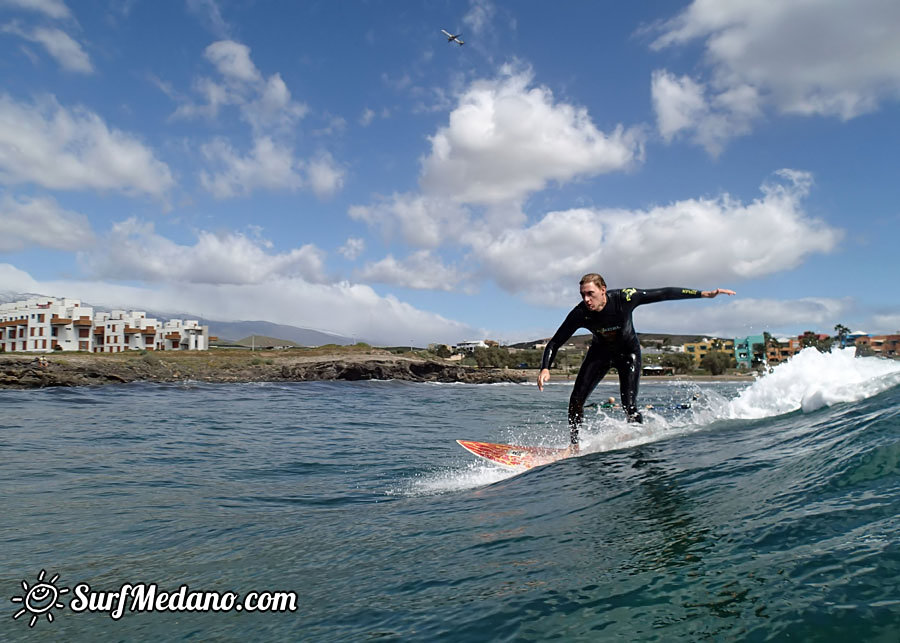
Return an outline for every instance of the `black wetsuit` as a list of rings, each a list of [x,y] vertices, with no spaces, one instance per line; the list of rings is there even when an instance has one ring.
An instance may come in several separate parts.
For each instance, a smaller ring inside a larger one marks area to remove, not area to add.
[[[630,288],[606,291],[607,302],[601,311],[590,311],[582,301],[570,313],[547,345],[543,355],[541,369],[549,369],[559,348],[580,328],[587,328],[593,334],[592,342],[578,373],[570,399],[568,414],[571,442],[577,445],[579,428],[583,420],[584,404],[590,394],[613,365],[618,371],[622,404],[630,421],[641,422],[643,416],[637,411],[636,401],[641,371],[641,354],[639,341],[633,327],[632,312],[639,305],[668,300],[698,298],[702,295],[699,290],[672,287],[649,290]]]

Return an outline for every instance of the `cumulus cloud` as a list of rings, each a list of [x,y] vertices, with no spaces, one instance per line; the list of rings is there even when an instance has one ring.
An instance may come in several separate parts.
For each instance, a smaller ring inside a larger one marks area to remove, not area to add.
[[[0,97],[0,184],[32,183],[50,189],[87,189],[119,191],[130,195],[145,194],[161,198],[174,186],[174,180],[168,166],[156,158],[153,152],[134,136],[108,126],[99,115],[79,106],[68,110],[51,98],[34,104],[19,103],[6,94]]]
[[[473,255],[493,278],[508,292],[520,292],[535,302],[560,306],[577,294],[574,285],[582,273],[600,271],[612,284],[627,281],[638,288],[664,285],[715,286],[792,269],[811,253],[831,251],[841,237],[841,232],[805,214],[801,205],[811,186],[812,177],[807,173],[784,169],[776,174],[779,180],[762,184],[762,196],[746,204],[724,194],[716,198],[690,199],[639,211],[580,209],[550,213],[530,227],[509,231],[495,238],[475,237]]]
[[[710,138],[718,139],[719,146],[728,136],[728,125],[739,125],[734,134],[743,134],[765,105],[781,113],[832,116],[846,120],[877,109],[883,102],[900,99],[900,42],[895,36],[895,27],[900,21],[900,4],[889,0],[862,0],[850,4],[839,0],[787,0],[762,6],[752,0],[738,0],[724,4],[713,0],[694,0],[684,11],[659,27],[661,34],[651,45],[656,50],[690,44],[700,39],[705,45],[706,78],[693,84],[662,69],[654,74],[654,101],[661,133],[673,126],[672,111],[690,119],[679,128],[697,130],[696,142],[710,149]]]
[[[496,12],[494,4],[488,0],[470,0],[470,5],[469,10],[463,18],[463,22],[476,36],[482,34],[489,26]]]
[[[380,345],[416,344],[423,345],[433,342],[456,343],[466,338],[486,336],[485,331],[417,308],[392,296],[383,297],[367,286],[345,282],[330,284],[310,283],[300,278],[279,277],[256,284],[202,284],[186,282],[174,286],[157,284],[137,287],[102,281],[40,281],[9,264],[0,264],[0,283],[10,290],[72,297],[104,307],[182,311],[224,321],[266,318],[270,322],[325,330]]]
[[[431,136],[431,153],[423,160],[420,184],[424,193],[462,203],[487,205],[519,201],[553,181],[564,182],[577,178],[626,169],[642,158],[642,137],[639,130],[618,127],[608,134],[597,129],[584,108],[557,101],[548,87],[533,87],[530,72],[516,72],[507,65],[498,79],[474,81],[462,94],[446,125]]]
[[[224,19],[218,5],[215,0],[187,0],[188,9],[203,20],[208,28],[219,38],[226,39],[231,28]]]
[[[323,198],[333,195],[342,188],[345,175],[344,169],[339,166],[329,154],[322,154],[318,157],[307,161],[303,165],[305,170],[307,183],[309,187],[318,197]]]
[[[234,106],[252,131],[252,149],[246,152],[239,151],[226,138],[218,137],[200,148],[209,166],[200,172],[200,183],[218,199],[246,195],[258,189],[275,190],[309,189],[321,199],[333,195],[343,187],[346,170],[325,151],[306,158],[297,157],[292,144],[295,124],[308,113],[308,106],[294,100],[289,89],[278,72],[266,78],[252,61],[249,47],[229,39],[209,45],[203,54],[219,73],[219,79],[205,77],[194,79],[193,90],[202,97],[200,102],[183,100],[161,81],[154,81],[170,96],[181,102],[173,117],[178,118],[200,117],[214,119],[226,108]],[[322,133],[341,130],[346,126],[343,119],[335,116]]]
[[[414,289],[446,291],[453,291],[458,283],[468,276],[454,267],[444,265],[440,258],[434,255],[429,250],[421,250],[403,260],[399,261],[391,255],[377,262],[369,264],[358,274],[363,281],[382,283]]]
[[[242,156],[224,138],[219,138],[201,147],[204,157],[218,170],[211,172],[201,171],[201,185],[218,198],[227,198],[239,195],[247,195],[259,188],[276,190],[280,189],[295,190],[303,186],[303,178],[298,169],[291,149],[277,143],[269,137],[262,137],[255,140],[252,151],[247,156]]]
[[[362,114],[359,119],[359,124],[364,127],[368,127],[373,121],[376,116],[376,112],[368,107],[364,109]]]
[[[277,190],[287,190],[310,189],[320,198],[331,196],[342,187],[345,173],[328,154],[307,161],[296,159],[293,150],[267,136],[254,139],[253,149],[246,155],[241,155],[225,138],[218,138],[200,148],[211,168],[200,172],[201,185],[217,198],[227,198],[247,195],[258,189]]]
[[[390,197],[380,199],[376,204],[368,206],[351,206],[348,211],[351,218],[381,228],[388,237],[398,234],[409,244],[417,247],[434,248],[446,242],[460,238],[467,229],[467,214],[465,210],[452,202],[409,193],[395,194]]]
[[[884,313],[874,315],[872,320],[873,328],[872,333],[893,334],[900,334],[900,312]]]
[[[204,76],[194,81],[194,90],[202,97],[202,102],[185,101],[177,109],[173,117],[199,117],[216,118],[223,107],[232,106],[237,108],[242,118],[250,125],[257,136],[272,130],[287,131],[308,113],[308,108],[305,104],[294,101],[290,92],[280,75],[276,73],[266,78],[252,61],[249,46],[230,40],[224,40],[210,44],[204,52],[204,56],[216,69],[221,77],[218,81]]]
[[[57,28],[40,27],[30,30],[23,29],[16,24],[8,24],[3,27],[1,31],[14,34],[25,39],[39,44],[65,69],[69,71],[88,74],[93,73],[94,69],[89,57],[80,44],[65,32]]]
[[[66,19],[71,17],[71,13],[65,3],[61,0],[0,0],[0,6],[8,6],[41,13],[50,18],[57,19]]]
[[[757,299],[740,297],[724,298],[720,296],[713,300],[690,300],[678,302],[667,302],[636,308],[634,315],[636,328],[643,332],[696,333],[720,336],[744,336],[763,332],[796,334],[801,329],[830,329],[854,309],[851,299],[807,298],[791,300]]]
[[[684,134],[694,142],[702,146],[713,156],[717,156],[729,139],[750,132],[752,121],[760,115],[759,98],[755,89],[747,85],[730,89],[714,96],[707,96],[708,88],[686,76],[678,77],[665,71],[655,71],[651,81],[651,95],[656,114],[658,130],[666,142],[670,142],[678,136]]]
[[[102,278],[198,284],[260,284],[272,279],[298,277],[309,283],[321,283],[326,281],[323,268],[324,252],[310,244],[282,253],[273,254],[268,251],[269,243],[238,233],[216,234],[206,231],[199,231],[194,245],[180,245],[156,233],[153,224],[131,219],[115,224],[102,247],[91,253],[82,252],[79,256],[83,265],[97,277]]]
[[[9,194],[1,194],[0,199],[0,228],[3,232],[0,236],[0,251],[9,252],[35,247],[43,247],[64,250],[91,245],[95,239],[87,217],[79,213],[65,210],[51,197],[15,197]]]
[[[338,252],[348,260],[355,260],[365,250],[365,242],[363,238],[351,237],[346,240],[345,244],[338,249]]]

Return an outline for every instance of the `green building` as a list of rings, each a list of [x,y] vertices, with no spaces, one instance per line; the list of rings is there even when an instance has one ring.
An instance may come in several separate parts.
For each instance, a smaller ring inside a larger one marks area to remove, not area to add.
[[[765,360],[765,339],[763,335],[753,335],[734,339],[734,353],[738,368],[744,368],[748,369],[752,368],[755,364]],[[754,355],[754,345],[758,345],[756,355]]]

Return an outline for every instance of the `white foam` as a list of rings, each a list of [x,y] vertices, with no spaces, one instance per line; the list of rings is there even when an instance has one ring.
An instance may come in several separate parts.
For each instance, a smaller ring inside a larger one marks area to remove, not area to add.
[[[764,418],[800,410],[807,412],[842,402],[854,402],[870,397],[900,384],[900,361],[889,360],[872,357],[854,358],[854,349],[836,350],[830,353],[821,353],[813,348],[807,348],[783,363],[776,366],[771,372],[760,378],[721,409],[719,416],[725,418],[748,419]]]
[[[690,408],[674,417],[667,417],[650,410],[643,410],[644,424],[627,423],[619,413],[608,413],[601,408],[596,415],[588,414],[582,428],[579,456],[628,448],[702,430],[713,422],[728,419],[761,419],[801,410],[807,412],[842,402],[854,402],[870,397],[900,384],[900,362],[871,357],[855,358],[853,349],[836,350],[831,353],[821,353],[808,347],[748,386],[734,399],[727,398],[712,388],[700,388],[701,395]],[[408,481],[402,488],[391,490],[388,494],[411,495],[430,495],[483,487],[518,475],[524,471],[510,470],[481,461],[464,466],[429,472]],[[567,428],[548,419],[546,423],[526,428],[508,429],[502,439],[511,443],[563,447],[567,441]]]
[[[473,462],[464,467],[435,471],[411,479],[405,487],[388,491],[388,495],[432,495],[476,488],[486,486],[517,475],[523,472],[504,468],[484,462]]]

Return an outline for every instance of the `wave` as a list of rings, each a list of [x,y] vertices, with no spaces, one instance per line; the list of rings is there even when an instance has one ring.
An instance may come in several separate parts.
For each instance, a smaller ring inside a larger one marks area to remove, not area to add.
[[[700,394],[690,409],[680,411],[644,409],[644,424],[626,423],[620,412],[599,409],[596,415],[586,417],[581,434],[581,449],[578,457],[634,447],[731,424],[780,416],[800,411],[809,413],[841,403],[857,403],[900,385],[900,362],[872,357],[855,358],[852,348],[823,354],[809,347],[742,389],[730,393],[709,385],[696,387]],[[426,495],[464,490],[494,484],[526,472],[505,469],[483,462],[469,463],[464,466],[423,473],[391,492],[403,495]],[[495,441],[543,446],[562,447],[559,423],[549,419],[543,426],[506,430]]]
[[[780,415],[799,410],[811,412],[823,407],[843,402],[856,402],[873,396],[900,384],[900,361],[871,357],[855,358],[853,349],[836,350],[830,353],[821,353],[813,348],[806,348],[759,379],[722,409],[722,417],[736,419],[755,419]]]

